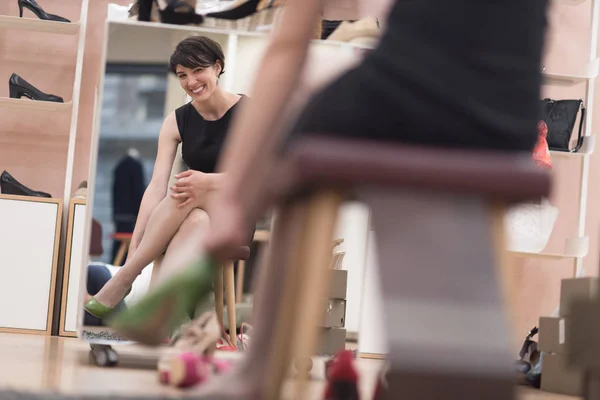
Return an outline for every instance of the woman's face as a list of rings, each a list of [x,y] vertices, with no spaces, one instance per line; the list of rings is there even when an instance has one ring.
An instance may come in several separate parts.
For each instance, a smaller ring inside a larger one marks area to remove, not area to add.
[[[181,86],[194,101],[204,101],[211,97],[218,86],[218,78],[221,70],[220,63],[217,62],[213,67],[203,67],[189,68],[178,65],[176,69],[176,74],[179,80]]]

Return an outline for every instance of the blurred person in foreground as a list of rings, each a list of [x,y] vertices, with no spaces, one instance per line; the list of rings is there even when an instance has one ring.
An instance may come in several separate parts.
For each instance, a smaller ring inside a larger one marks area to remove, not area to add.
[[[509,152],[531,152],[536,142],[541,79],[540,69],[546,28],[547,0],[398,0],[392,1],[379,44],[362,62],[345,72],[314,94],[300,113],[290,112],[290,105],[303,73],[309,42],[314,33],[314,22],[321,15],[325,0],[291,0],[264,56],[252,94],[253,102],[243,106],[234,123],[218,170],[228,171],[222,189],[214,199],[214,213],[208,234],[197,243],[199,254],[206,252],[216,257],[224,257],[233,248],[244,244],[248,225],[259,217],[258,201],[265,188],[266,178],[274,163],[297,138],[316,133],[346,138],[405,143],[448,148],[490,149]],[[258,276],[255,294],[252,346],[246,356],[232,374],[223,378],[223,383],[234,381],[236,385],[221,384],[220,379],[206,385],[203,391],[212,398],[260,398],[282,294],[286,272],[285,255],[295,244],[290,242],[289,248],[274,248]],[[281,226],[274,218],[276,235],[289,235],[291,226]]]

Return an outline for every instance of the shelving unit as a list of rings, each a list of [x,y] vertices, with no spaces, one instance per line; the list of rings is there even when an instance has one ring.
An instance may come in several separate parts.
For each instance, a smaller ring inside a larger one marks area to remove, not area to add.
[[[29,18],[24,18],[2,15],[0,18],[0,28],[7,28],[25,30],[30,31],[52,33],[70,35],[74,35],[78,33],[82,24],[79,22],[68,23],[42,20]]]
[[[600,0],[591,0],[591,6],[590,20],[591,24],[589,45],[590,49],[587,63],[582,67],[580,71],[568,73],[561,73],[544,71],[545,83],[549,85],[575,85],[585,83],[586,87],[585,92],[584,103],[587,110],[584,123],[585,129],[583,145],[578,153],[571,153],[555,151],[551,151],[551,157],[570,158],[580,163],[581,174],[577,202],[577,229],[576,236],[566,240],[564,251],[560,253],[542,253],[510,252],[515,255],[533,258],[541,258],[558,260],[563,259],[572,259],[574,264],[574,275],[579,276],[583,275],[583,258],[588,255],[589,238],[586,234],[585,224],[586,220],[589,179],[590,156],[595,150],[595,135],[593,135],[594,91],[595,81],[599,72],[600,61],[597,54],[599,20],[600,16]],[[585,3],[585,0],[556,0],[558,5],[579,6]]]
[[[36,101],[24,98],[16,99],[4,97],[0,98],[0,107],[7,109],[43,111],[49,113],[70,113],[70,121],[68,146],[63,150],[67,160],[64,172],[64,195],[52,200],[60,204],[59,218],[61,229],[59,233],[61,246],[64,247],[64,239],[66,235],[71,191],[77,132],[79,102],[81,87],[83,61],[89,0],[81,0],[81,5],[79,21],[68,23],[42,20],[34,18],[0,15],[0,28],[30,32],[35,32],[41,35],[50,34],[68,36],[78,35],[77,42],[77,52],[75,64],[75,72],[71,99],[66,98],[64,103],[41,101]],[[62,255],[58,260],[56,281],[52,280],[52,295],[50,299],[50,309],[56,311],[56,307],[61,295],[60,290],[62,279],[61,271]],[[50,321],[45,334],[51,334],[53,321]],[[62,254],[65,248],[57,248],[57,254]],[[55,285],[58,290],[54,291]]]

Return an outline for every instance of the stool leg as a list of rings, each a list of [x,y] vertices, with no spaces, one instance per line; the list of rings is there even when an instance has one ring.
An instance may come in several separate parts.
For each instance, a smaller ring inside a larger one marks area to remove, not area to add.
[[[294,270],[290,275],[286,283],[285,301],[283,310],[289,317],[282,318],[279,325],[274,333],[277,343],[282,343],[286,337],[287,342],[297,360],[309,359],[315,354],[317,346],[319,318],[323,317],[319,309],[322,305],[322,301],[328,284],[326,271],[331,257],[331,243],[339,208],[343,198],[340,193],[333,191],[328,191],[315,194],[307,202],[304,223],[304,229],[293,260]],[[294,389],[297,398],[301,399],[305,395],[308,370],[298,370],[298,387]],[[278,364],[271,364],[272,371],[286,371],[289,364],[289,359],[280,359]],[[271,394],[279,393],[274,390]]]
[[[229,336],[233,346],[237,347],[237,342],[236,329],[237,325],[236,312],[235,289],[234,272],[234,262],[228,262],[225,266],[223,271],[225,284],[225,290],[227,307],[228,317]]]
[[[522,344],[522,332],[517,332],[515,329],[517,314],[518,287],[517,282],[515,282],[514,263],[510,261],[507,253],[506,234],[504,221],[506,212],[506,207],[502,204],[495,204],[491,206],[492,220],[492,232],[498,279],[500,283],[503,294],[503,301],[507,317],[507,324],[512,335],[512,342],[511,347],[517,354]]]
[[[237,303],[241,303],[243,299],[244,288],[245,270],[245,261],[241,259],[238,263],[236,282],[236,301]]]
[[[215,275],[214,289],[215,291],[215,306],[218,319],[221,325],[224,323],[224,301],[223,292],[224,288],[223,279],[223,267],[222,265],[217,268]]]
[[[503,295],[497,276],[492,227],[493,216],[488,205],[479,198],[407,191],[381,190],[366,191],[365,197],[372,211],[381,277],[390,365],[388,399],[407,398],[418,400],[442,400],[476,398],[494,400],[514,399],[514,378],[511,366],[513,361],[503,305]]]
[[[114,266],[122,266],[123,259],[127,250],[127,244],[125,241],[121,241],[121,243],[118,251],[113,262]]]

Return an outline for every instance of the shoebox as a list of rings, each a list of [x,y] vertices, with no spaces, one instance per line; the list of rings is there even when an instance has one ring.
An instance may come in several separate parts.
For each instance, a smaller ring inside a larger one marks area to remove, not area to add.
[[[595,299],[590,301],[582,300],[576,301],[572,304],[571,309],[572,314],[566,321],[565,328],[569,336],[568,345],[566,353],[569,364],[580,368],[584,368],[592,370],[600,370],[600,299]]]
[[[317,355],[322,356],[332,356],[336,354],[341,350],[345,349],[346,341],[346,329],[340,328],[321,328],[321,333],[318,351],[317,350]]]
[[[321,328],[344,328],[345,326],[346,300],[342,299],[324,299],[323,309],[322,324]]]
[[[541,391],[573,396],[581,396],[583,391],[583,374],[581,370],[567,366],[567,356],[563,354],[555,354],[543,353],[541,384]]]
[[[539,329],[538,350],[549,353],[567,353],[568,349],[568,332],[566,329],[566,319],[562,317],[541,317],[539,320]]]
[[[598,288],[600,287],[598,278],[588,277],[584,278],[563,279],[561,282],[560,305],[560,316],[570,316],[570,305],[574,300],[581,299],[591,299],[596,297],[598,293]]]
[[[328,269],[329,279],[329,289],[326,298],[335,299],[346,299],[347,287],[348,275],[348,271],[344,270],[340,270]]]

